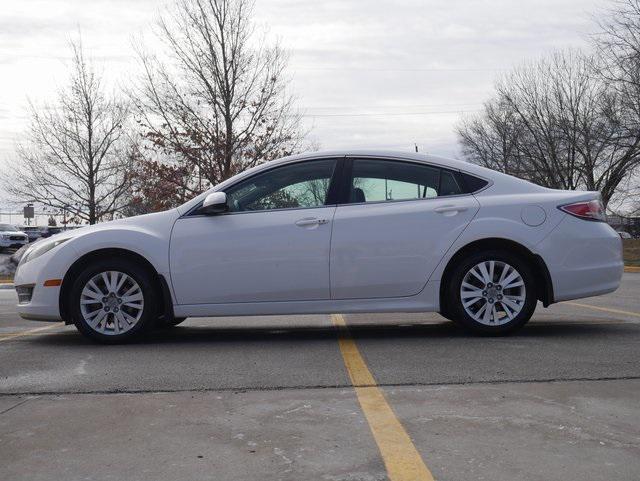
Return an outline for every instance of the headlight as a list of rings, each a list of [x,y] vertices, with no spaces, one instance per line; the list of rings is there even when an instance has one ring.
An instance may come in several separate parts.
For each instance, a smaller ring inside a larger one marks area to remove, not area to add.
[[[70,239],[68,236],[67,238],[57,239],[46,242],[40,242],[27,249],[20,260],[20,265],[34,259],[44,254],[59,245],[65,242]]]

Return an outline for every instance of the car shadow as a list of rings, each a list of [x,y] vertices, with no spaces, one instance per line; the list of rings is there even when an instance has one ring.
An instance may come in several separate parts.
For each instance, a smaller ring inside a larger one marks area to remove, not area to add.
[[[493,340],[504,342],[534,338],[596,338],[600,339],[604,336],[627,336],[635,331],[637,336],[637,326],[632,324],[608,322],[596,323],[585,323],[561,321],[552,321],[532,322],[517,332],[506,336],[486,336],[470,333],[451,322],[444,321],[440,323],[418,324],[363,324],[349,325],[348,332],[334,326],[292,326],[284,324],[278,324],[256,327],[232,326],[194,326],[187,324],[165,329],[158,329],[149,333],[144,337],[120,345],[169,345],[235,342],[274,342],[334,340],[347,335],[356,340],[393,339],[397,340],[418,338],[426,340],[444,342],[460,339],[475,340],[482,342]],[[31,337],[28,341],[33,344],[68,346],[76,346],[99,345],[87,339],[78,332],[67,330],[63,332],[52,332],[45,335]]]

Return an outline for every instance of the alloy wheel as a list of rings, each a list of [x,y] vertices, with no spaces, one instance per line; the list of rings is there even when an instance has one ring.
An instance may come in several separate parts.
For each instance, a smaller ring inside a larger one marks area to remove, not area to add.
[[[96,332],[107,335],[118,335],[123,334],[131,329],[140,321],[144,308],[144,298],[142,290],[139,285],[131,276],[119,271],[105,271],[95,275],[85,284],[80,297],[80,311],[86,324]]]
[[[460,299],[467,314],[477,322],[489,326],[503,325],[511,321],[522,311],[526,298],[526,289],[524,281],[520,273],[513,267],[505,262],[494,260],[488,260],[479,263],[467,271],[463,278],[460,290]]]

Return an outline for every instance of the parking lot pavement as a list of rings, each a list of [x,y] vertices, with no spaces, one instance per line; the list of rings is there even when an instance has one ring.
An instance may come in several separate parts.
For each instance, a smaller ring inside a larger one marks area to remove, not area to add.
[[[176,328],[157,332],[144,342],[122,346],[97,346],[80,337],[72,327],[19,320],[14,311],[15,293],[0,291],[0,479],[108,479],[147,480],[191,479],[240,480],[254,479],[395,480],[433,478],[440,480],[640,480],[640,302],[640,274],[625,274],[621,289],[610,295],[538,309],[531,323],[516,335],[501,338],[471,337],[435,314],[344,315],[347,330],[337,329],[331,316],[311,316],[193,319]],[[388,440],[405,433],[407,442],[427,469],[411,479],[412,466]],[[354,390],[360,379],[372,380]],[[380,435],[390,425],[396,427]]]

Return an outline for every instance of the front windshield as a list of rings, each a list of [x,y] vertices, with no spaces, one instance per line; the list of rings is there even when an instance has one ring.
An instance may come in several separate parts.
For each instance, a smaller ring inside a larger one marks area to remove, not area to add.
[[[19,229],[15,226],[8,224],[0,224],[0,231],[13,231],[11,232],[19,231]]]

